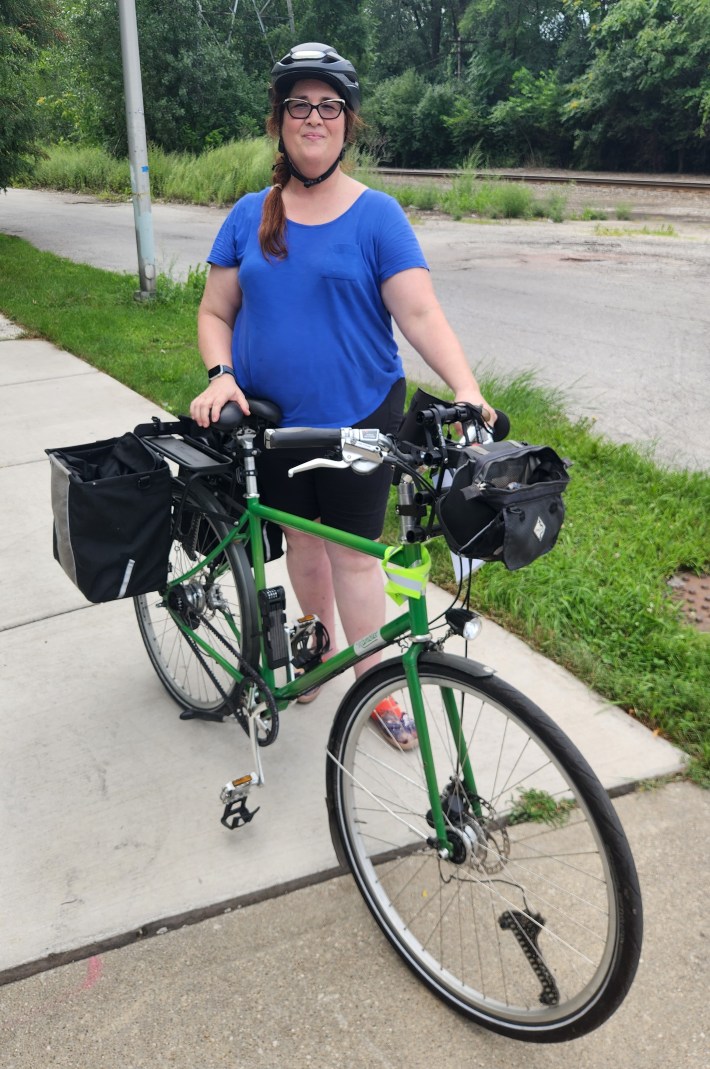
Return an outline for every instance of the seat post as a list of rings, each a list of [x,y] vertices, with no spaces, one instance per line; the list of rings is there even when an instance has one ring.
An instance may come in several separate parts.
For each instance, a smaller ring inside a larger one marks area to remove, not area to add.
[[[246,498],[259,498],[257,482],[256,464],[255,460],[256,456],[256,451],[254,448],[254,440],[256,436],[256,432],[251,429],[245,429],[240,432],[239,436],[244,458],[245,484]]]

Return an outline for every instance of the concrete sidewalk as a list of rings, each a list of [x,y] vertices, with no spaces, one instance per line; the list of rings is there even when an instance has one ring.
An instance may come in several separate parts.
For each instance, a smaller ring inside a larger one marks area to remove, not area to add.
[[[335,866],[324,805],[324,748],[333,713],[350,681],[345,676],[326,687],[314,704],[285,713],[278,744],[263,752],[267,785],[257,797],[262,810],[252,824],[232,834],[220,825],[219,791],[224,782],[251,767],[247,740],[236,724],[184,723],[151,668],[139,638],[131,604],[88,605],[52,559],[49,467],[43,450],[118,435],[156,414],[156,407],[78,359],[42,341],[14,337],[8,323],[0,326],[0,393],[4,415],[0,431],[0,485],[6,520],[1,533],[4,566],[0,575],[0,650],[3,732],[0,820],[4,857],[0,927],[0,983],[91,949],[131,941],[138,932],[156,930],[169,918],[190,919],[322,877]],[[684,755],[600,699],[563,670],[531,652],[524,644],[488,622],[472,653],[544,707],[582,749],[608,788],[682,769]],[[282,562],[276,562],[270,579],[286,585]],[[432,607],[444,608],[449,597],[435,589]],[[265,1035],[272,1007],[265,991]],[[235,977],[247,964],[233,961]]]
[[[349,877],[343,877],[118,949],[0,988],[0,1047],[3,1069],[305,1069],[438,1069],[453,1066],[469,1069],[706,1069],[710,1062],[707,997],[710,968],[707,950],[707,887],[710,880],[710,856],[704,846],[710,821],[710,794],[686,782],[624,796],[615,802],[636,858],[643,893],[646,925],[643,956],[632,990],[614,1017],[591,1035],[555,1046],[524,1044],[475,1028],[440,1004],[408,971],[385,941]]]

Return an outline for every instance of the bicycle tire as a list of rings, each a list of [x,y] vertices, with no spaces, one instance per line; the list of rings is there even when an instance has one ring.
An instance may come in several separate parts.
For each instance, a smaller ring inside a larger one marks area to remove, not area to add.
[[[181,591],[172,593],[173,607],[184,613],[185,618],[228,662],[239,665],[229,647],[238,652],[250,664],[257,664],[259,655],[258,622],[255,586],[246,552],[241,542],[231,542],[221,555],[194,576]],[[199,654],[168,611],[162,594],[148,594],[133,598],[140,632],[152,664],[168,693],[189,713],[218,717],[233,712],[230,702],[239,684],[222,666],[204,654]],[[174,505],[180,517],[180,530],[175,533],[170,552],[169,576],[183,575],[196,565],[229,531],[227,524],[217,517],[224,511],[215,497],[203,487],[194,487],[183,502],[181,490],[176,490]],[[228,622],[228,613],[234,623],[236,635]]]
[[[328,745],[326,785],[331,834],[340,862],[351,869],[358,887],[384,934],[412,970],[441,1000],[477,1024],[515,1039],[537,1042],[559,1042],[579,1037],[598,1027],[619,1007],[632,983],[641,953],[642,916],[639,886],[631,851],[607,794],[576,747],[533,702],[485,669],[461,657],[427,652],[418,663],[439,788],[447,807],[447,831],[459,854],[458,862],[439,858],[427,814],[430,803],[419,749],[396,752],[373,722],[370,711],[387,695],[411,712],[410,697],[401,660],[388,661],[366,673],[345,696],[336,715]],[[454,696],[476,781],[479,817],[462,788],[460,764],[442,704],[442,688]]]

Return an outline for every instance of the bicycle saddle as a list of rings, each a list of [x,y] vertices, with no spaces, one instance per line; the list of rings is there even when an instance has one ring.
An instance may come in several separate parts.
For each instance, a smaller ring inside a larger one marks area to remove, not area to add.
[[[248,426],[256,429],[267,426],[279,426],[282,420],[282,414],[278,406],[269,400],[246,397],[250,408],[250,413],[247,417],[235,402],[227,402],[222,409],[219,419],[211,425],[215,428],[227,432],[235,430],[241,426]]]

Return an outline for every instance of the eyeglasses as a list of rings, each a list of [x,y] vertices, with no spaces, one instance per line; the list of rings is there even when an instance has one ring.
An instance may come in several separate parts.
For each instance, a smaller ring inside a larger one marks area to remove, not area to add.
[[[329,99],[316,104],[311,104],[306,100],[298,98],[288,98],[282,102],[291,117],[304,120],[309,118],[314,109],[323,120],[333,120],[340,116],[345,106],[345,102],[341,99]]]

